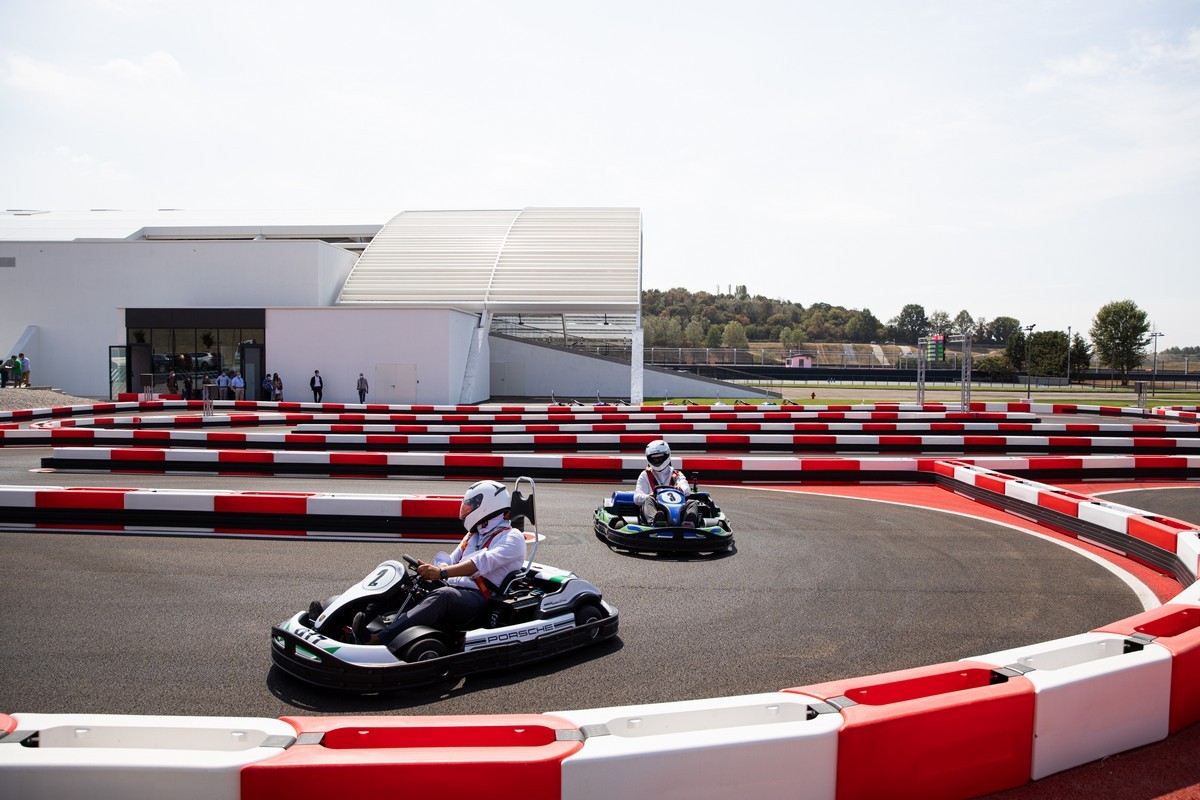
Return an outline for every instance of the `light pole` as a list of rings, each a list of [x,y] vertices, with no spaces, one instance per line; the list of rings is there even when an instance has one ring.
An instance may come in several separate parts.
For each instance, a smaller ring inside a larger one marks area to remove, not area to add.
[[[1070,389],[1070,324],[1067,327],[1067,389]]]
[[[1155,394],[1157,375],[1157,341],[1160,336],[1165,335],[1159,331],[1155,331],[1150,334],[1154,342],[1154,351],[1152,376],[1151,395],[1154,396]]]
[[[1030,324],[1023,329],[1027,332],[1026,341],[1026,364],[1027,390],[1027,401],[1031,396],[1031,340],[1032,332],[1037,324]]]

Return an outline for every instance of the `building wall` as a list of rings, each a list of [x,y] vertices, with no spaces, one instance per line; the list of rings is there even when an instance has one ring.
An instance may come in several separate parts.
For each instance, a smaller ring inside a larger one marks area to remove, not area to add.
[[[356,382],[361,371],[370,385],[367,403],[432,404],[457,404],[461,393],[471,336],[479,317],[455,310],[433,309],[368,308],[339,306],[328,308],[269,308],[266,313],[266,370],[279,373],[285,387],[284,400],[312,401],[309,380],[317,369],[325,379],[324,402],[357,403]],[[469,400],[478,403],[486,399],[486,395]],[[487,386],[487,374],[482,375],[481,386]]]
[[[30,356],[34,385],[52,385],[74,395],[108,397],[108,345],[125,344],[124,309],[128,307],[233,307],[314,306],[331,302],[357,256],[321,242],[303,241],[133,241],[129,242],[78,242],[0,243],[0,256],[16,257],[17,267],[0,269],[0,297],[6,298],[0,318],[0,349],[11,349],[30,324],[39,327]]]
[[[595,401],[598,395],[605,399],[630,399],[631,373],[629,364],[612,359],[597,357],[562,348],[537,344],[504,336],[490,336],[491,362],[491,392],[494,397],[554,397],[559,400],[575,399],[585,403]],[[741,398],[763,398],[767,393],[755,389],[647,367],[643,372],[644,398],[679,398],[696,397],[730,399]]]

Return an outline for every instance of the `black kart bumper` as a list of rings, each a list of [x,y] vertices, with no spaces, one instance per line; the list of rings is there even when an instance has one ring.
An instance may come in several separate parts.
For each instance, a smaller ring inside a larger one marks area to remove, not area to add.
[[[537,638],[532,641],[498,645],[465,652],[452,653],[440,658],[417,662],[382,665],[362,665],[351,663],[313,647],[297,635],[274,625],[271,634],[271,652],[274,665],[294,678],[320,687],[365,693],[411,689],[426,686],[447,678],[455,678],[479,672],[531,663],[613,637],[618,631],[618,615],[613,615],[587,624]],[[308,656],[297,654],[297,647],[301,648]]]

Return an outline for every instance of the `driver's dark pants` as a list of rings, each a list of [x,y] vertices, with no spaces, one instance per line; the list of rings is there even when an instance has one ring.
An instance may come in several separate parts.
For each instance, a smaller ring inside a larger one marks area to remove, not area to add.
[[[667,516],[666,510],[660,508],[653,497],[647,497],[639,512],[642,522],[647,525],[665,524]],[[690,499],[685,502],[681,517],[682,522],[690,522],[698,527],[702,525],[703,519],[700,510],[699,503],[695,500]],[[656,517],[660,513],[663,517],[656,522]]]
[[[410,627],[418,625],[443,629],[454,629],[462,626],[478,613],[486,605],[486,599],[480,591],[456,586],[441,586],[425,597],[422,601],[399,616],[378,634],[381,644],[389,644],[401,632]]]
[[[642,523],[646,525],[652,525],[665,523],[666,519],[666,511],[660,508],[653,496],[648,496],[642,506],[639,512]]]

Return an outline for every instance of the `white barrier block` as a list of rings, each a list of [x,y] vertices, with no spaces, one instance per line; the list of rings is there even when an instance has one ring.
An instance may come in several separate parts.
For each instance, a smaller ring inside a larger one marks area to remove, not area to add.
[[[402,516],[402,497],[394,495],[335,496],[334,495],[311,497],[307,499],[307,513],[324,515],[383,516]]]
[[[332,460],[329,452],[319,451],[276,451],[273,455],[273,463],[277,466],[289,464],[308,463],[312,463],[328,465]]]
[[[36,508],[36,496],[39,491],[58,490],[63,487],[39,486],[0,486],[0,508]]]
[[[1038,505],[1038,499],[1040,494],[1045,487],[1040,484],[1029,483],[1022,480],[1010,480],[1005,483],[1005,495],[1021,501],[1029,503],[1033,505]]]
[[[124,498],[124,506],[126,510],[142,510],[196,512],[214,512],[214,492],[203,493],[164,491],[139,491],[126,494]]]
[[[1179,604],[1187,604],[1187,606],[1200,606],[1200,581],[1197,581],[1173,597],[1168,602]],[[1192,540],[1192,545],[1196,546],[1195,534],[1187,534]]]
[[[1101,501],[1079,502],[1078,509],[1078,518],[1083,521],[1098,525],[1106,529],[1123,534],[1127,533],[1128,518],[1132,509]],[[1143,512],[1133,512],[1139,514]]]
[[[1151,643],[1127,653],[1125,636],[1092,632],[966,659],[1004,666],[1014,665],[1031,670],[1023,675],[1035,685],[1036,701],[1032,778],[1037,779],[1088,762],[1166,738],[1169,724],[1172,653],[1162,646]]]
[[[280,720],[224,717],[166,717],[110,715],[14,714],[18,732],[38,732],[37,747],[26,747],[14,742],[0,743],[0,798],[50,798],[85,797],[91,800],[133,800],[168,797],[177,800],[237,800],[240,796],[240,771],[243,766],[275,756],[295,740],[295,729]]]
[[[107,448],[98,448],[85,447],[81,448],[53,448],[53,454],[55,458],[67,458],[77,460],[87,460],[106,461],[111,460],[111,449]]]
[[[724,698],[552,713],[581,726],[598,726],[588,730],[583,748],[563,761],[561,795],[564,800],[610,800],[614,798],[654,797],[658,800],[727,800],[731,797],[777,797],[834,798],[836,793],[837,737],[843,719],[837,712],[812,714],[809,707],[822,701],[797,694],[767,693]]]
[[[1196,577],[1200,579],[1200,531],[1190,530],[1177,533],[1177,547],[1176,552]]]

